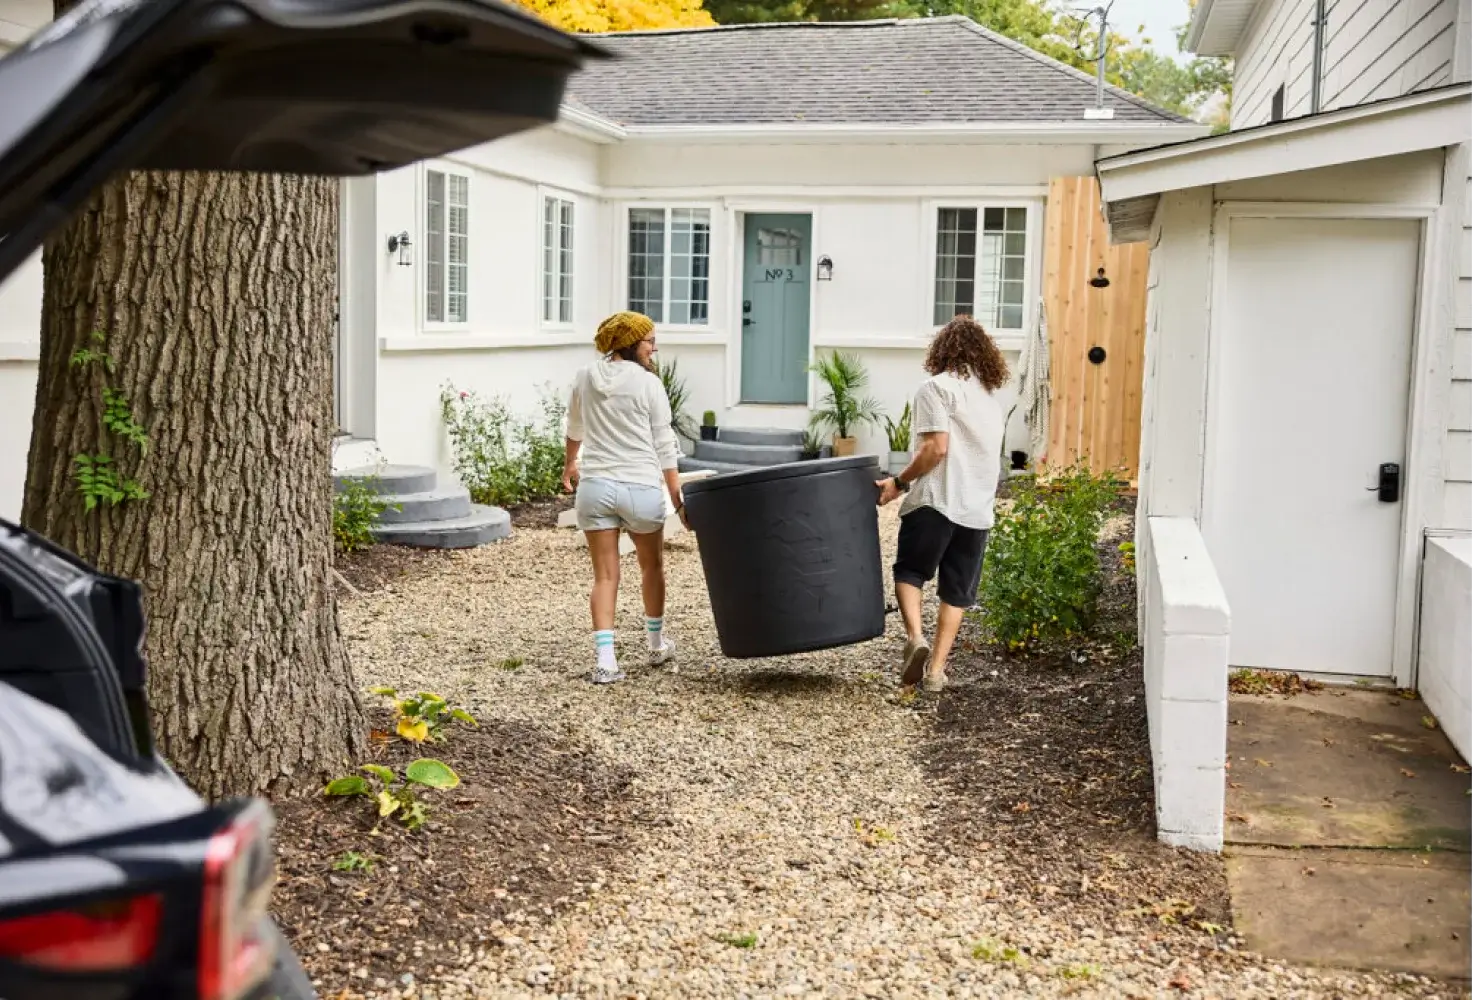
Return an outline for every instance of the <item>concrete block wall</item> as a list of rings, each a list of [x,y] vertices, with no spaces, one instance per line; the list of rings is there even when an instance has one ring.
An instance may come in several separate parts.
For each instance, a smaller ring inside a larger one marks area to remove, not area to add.
[[[1220,851],[1223,845],[1230,610],[1196,522],[1191,517],[1149,517],[1138,556],[1145,574],[1144,679],[1153,763],[1159,840],[1167,844],[1205,851]]]
[[[1460,755],[1472,763],[1472,541],[1468,535],[1448,537],[1437,536],[1426,538],[1422,567],[1420,625],[1417,686],[1421,696]]]

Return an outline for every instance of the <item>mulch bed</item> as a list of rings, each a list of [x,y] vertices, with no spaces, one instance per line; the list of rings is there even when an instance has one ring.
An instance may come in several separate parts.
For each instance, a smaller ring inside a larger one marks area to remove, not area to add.
[[[377,544],[354,553],[334,553],[334,567],[359,595],[373,592],[395,583],[404,583],[433,570],[448,559],[448,551],[420,549],[388,544]],[[347,591],[341,584],[337,588],[341,599],[358,595]]]
[[[406,973],[424,983],[438,967],[457,967],[459,952],[489,946],[495,921],[517,926],[544,923],[621,859],[636,812],[628,772],[605,765],[580,748],[526,724],[485,720],[477,729],[452,722],[446,743],[414,745],[377,731],[367,761],[397,768],[424,755],[441,759],[457,771],[462,783],[450,790],[422,790],[432,812],[427,826],[413,833],[390,818],[376,823],[375,806],[363,797],[329,799],[314,791],[277,802],[280,881],[274,899],[274,911],[324,997],[402,987]],[[353,856],[371,859],[369,870],[335,870]]]
[[[1124,926],[1127,913],[1160,926],[1182,926],[1201,934],[1231,927],[1230,906],[1223,867],[1218,856],[1171,849],[1157,843],[1152,769],[1144,701],[1141,652],[1136,643],[1136,589],[1133,575],[1122,568],[1118,544],[1131,535],[1128,529],[1099,545],[1103,587],[1094,634],[1070,646],[1046,647],[1018,657],[998,654],[986,645],[976,622],[966,622],[952,667],[952,685],[937,705],[935,733],[925,749],[929,771],[948,791],[934,831],[943,848],[958,851],[988,850],[1007,859],[999,873],[1022,898],[1033,898],[1044,911],[1072,907],[1078,916],[1104,926]],[[1133,498],[1122,498],[1117,513],[1133,516]]]
[[[560,496],[554,498],[530,501],[507,507],[514,528],[557,528],[557,518],[560,513],[573,507],[573,496]]]

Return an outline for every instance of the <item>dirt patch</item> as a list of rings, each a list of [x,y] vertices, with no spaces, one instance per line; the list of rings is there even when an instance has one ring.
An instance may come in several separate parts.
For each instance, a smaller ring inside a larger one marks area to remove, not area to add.
[[[379,590],[394,583],[404,583],[433,571],[445,563],[449,556],[446,550],[428,550],[388,544],[378,544],[351,554],[335,553],[334,566],[344,581],[336,581],[340,600],[349,599]],[[343,586],[346,580],[353,591]]]
[[[553,498],[530,501],[507,508],[514,528],[556,528],[559,514],[573,507],[573,498],[569,496],[559,496]]]
[[[978,624],[967,622],[952,670],[952,685],[935,708],[936,730],[925,748],[928,770],[948,790],[933,832],[943,847],[957,851],[990,852],[1010,893],[1050,911],[1071,906],[1074,917],[1110,927],[1136,923],[1180,927],[1204,936],[1231,926],[1226,878],[1219,857],[1165,848],[1156,841],[1153,780],[1143,693],[1141,652],[1135,642],[1135,579],[1124,569],[1117,545],[1128,537],[1133,500],[1123,500],[1099,548],[1103,586],[1095,632],[1071,645],[1043,648],[1022,656],[1002,657],[985,645]]]
[[[377,825],[374,807],[367,798],[327,799],[313,791],[277,803],[280,882],[274,900],[276,914],[324,996],[401,988],[413,981],[424,983],[473,960],[476,950],[499,947],[489,928],[496,923],[536,928],[604,878],[623,856],[636,815],[628,771],[601,763],[583,749],[527,724],[493,721],[474,729],[461,726],[446,744],[420,747],[377,733],[369,761],[396,768],[421,756],[435,756],[452,766],[463,780],[457,788],[423,794],[433,808],[429,823],[414,833],[387,819]]]

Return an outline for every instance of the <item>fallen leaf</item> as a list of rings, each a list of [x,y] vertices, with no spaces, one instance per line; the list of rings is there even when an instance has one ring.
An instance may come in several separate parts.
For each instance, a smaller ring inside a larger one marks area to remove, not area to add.
[[[1237,814],[1229,814],[1227,818],[1231,822],[1241,824],[1248,824],[1248,819],[1245,815]]]
[[[1410,779],[1416,777],[1415,773],[1405,768],[1401,768],[1400,771],[1403,776]]]
[[[1330,797],[1324,797],[1322,801],[1322,805],[1324,808],[1335,809],[1335,804]]]
[[[1031,811],[1031,805],[1026,802],[1020,802],[1015,806],[1014,806],[1012,811],[1019,813],[1025,813]]]
[[[1421,721],[1424,727],[1430,730],[1435,730],[1437,727],[1437,722],[1435,718],[1431,716],[1424,716]]]
[[[1419,696],[1416,690],[1409,688],[1403,688],[1405,689],[1400,689],[1396,692],[1402,699],[1409,700],[1417,700]]]
[[[1328,737],[1322,738],[1322,743],[1327,747],[1336,745],[1336,741]]]
[[[1243,787],[1241,783],[1235,782],[1230,782],[1228,787],[1235,789]]]
[[[1273,767],[1272,763],[1266,760],[1259,758],[1255,758],[1255,762],[1257,766],[1264,767]]]
[[[1315,869],[1311,867],[1306,867],[1302,870],[1302,874],[1307,877],[1311,877],[1316,873]]]
[[[1470,767],[1454,763],[1450,765],[1450,769],[1457,773],[1470,773]]]
[[[1191,984],[1184,974],[1180,974],[1169,981],[1168,986],[1182,992],[1187,992],[1191,990]]]

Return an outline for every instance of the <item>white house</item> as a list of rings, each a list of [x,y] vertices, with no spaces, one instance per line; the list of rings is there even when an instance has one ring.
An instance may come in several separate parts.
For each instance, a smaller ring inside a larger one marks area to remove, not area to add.
[[[1189,42],[1199,53],[1235,56],[1231,133],[1099,159],[1097,168],[1113,240],[1151,242],[1139,521],[1147,689],[1163,837],[1204,847],[1221,844],[1227,666],[1285,669],[1320,676],[1417,686],[1460,753],[1470,756],[1471,403],[1470,10],[1468,0],[1374,0],[1362,5],[1314,0],[1199,0]]]
[[[595,324],[614,310],[633,307],[654,316],[662,356],[676,359],[693,392],[693,416],[714,409],[722,426],[802,427],[816,390],[803,368],[817,350],[855,350],[867,362],[879,400],[897,413],[919,379],[923,348],[938,323],[958,312],[974,312],[1015,353],[1038,318],[1044,204],[1051,177],[1091,174],[1095,160],[1114,152],[1200,136],[1206,129],[1109,87],[1104,114],[1096,114],[1093,80],[960,17],[842,24],[795,24],[607,35],[598,40],[618,58],[591,66],[573,81],[558,125],[343,187],[338,402],[342,429],[356,443],[373,442],[390,462],[448,467],[437,401],[442,383],[507,396],[514,407],[532,412],[542,387],[559,388],[590,355]],[[18,511],[34,366],[39,271],[31,269],[0,291],[0,516]],[[348,446],[335,464],[356,464],[366,447]],[[30,8],[31,0],[0,0],[0,19],[12,8]],[[861,447],[887,451],[877,431]]]

